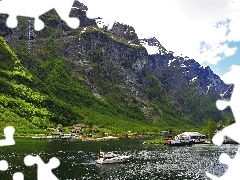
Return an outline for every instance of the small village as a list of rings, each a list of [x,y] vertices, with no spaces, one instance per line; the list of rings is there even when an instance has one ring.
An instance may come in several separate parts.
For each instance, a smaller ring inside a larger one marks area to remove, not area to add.
[[[91,128],[83,124],[78,124],[71,127],[72,128],[68,127],[63,128],[62,125],[59,125],[55,128],[51,127],[51,128],[44,129],[48,132],[45,134],[40,134],[33,136],[32,137],[32,138],[39,139],[76,139],[84,141],[88,141],[95,140],[93,141],[108,140],[119,139],[118,134],[111,134],[101,131],[96,127],[91,127]]]
[[[157,133],[148,133],[136,132],[128,131],[124,134],[110,133],[109,130],[106,132],[96,126],[88,126],[84,124],[76,124],[78,125],[74,125],[71,127],[62,127],[62,125],[57,125],[54,129],[53,127],[44,129],[46,130],[46,134],[37,134],[31,137],[35,139],[74,139],[84,141],[100,141],[113,140],[117,140],[121,138],[127,139],[132,138],[137,138],[153,136],[158,136],[161,134]]]
[[[45,134],[37,134],[39,135],[32,136],[32,138],[37,139],[74,139],[84,141],[103,141],[124,139],[143,138],[147,138],[150,140],[146,140],[142,143],[145,144],[165,144],[171,142],[168,140],[173,140],[180,135],[187,134],[188,134],[189,137],[189,132],[193,138],[193,139],[197,139],[201,138],[202,143],[212,143],[208,135],[205,135],[198,132],[176,131],[163,131],[156,133],[147,133],[127,131],[124,135],[116,134],[105,132],[101,129],[96,126],[88,126],[84,124],[76,124],[78,125],[74,125],[71,127],[63,127],[62,125],[58,125],[53,128],[53,127],[45,129],[47,133]],[[235,144],[235,142],[226,136],[224,142],[225,143]],[[215,133],[220,132],[220,128],[214,130]]]

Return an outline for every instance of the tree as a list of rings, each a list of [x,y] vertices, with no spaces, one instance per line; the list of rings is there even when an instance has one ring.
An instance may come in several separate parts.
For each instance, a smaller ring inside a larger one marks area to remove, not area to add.
[[[234,123],[235,123],[235,121],[230,119],[227,120],[225,125],[228,126]]]
[[[70,131],[68,127],[67,126],[64,130],[64,134],[68,134]]]
[[[224,126],[224,124],[222,120],[221,120],[217,123],[217,127],[220,129],[222,129]]]
[[[91,132],[90,128],[83,128],[82,133],[85,134],[89,134]]]
[[[217,124],[211,116],[205,123],[204,133],[209,137],[207,138],[212,138],[215,133],[215,132],[217,128]]]
[[[58,124],[57,127],[58,128],[62,128],[63,127],[62,124]]]

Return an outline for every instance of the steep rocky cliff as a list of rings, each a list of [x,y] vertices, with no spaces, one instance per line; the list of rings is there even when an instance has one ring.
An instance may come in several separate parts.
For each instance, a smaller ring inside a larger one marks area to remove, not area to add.
[[[166,50],[156,38],[149,38],[147,39],[141,39],[140,41],[142,45],[148,49],[150,56],[149,66],[151,66],[154,71],[158,71],[159,79],[163,76],[161,69],[167,70],[168,69],[176,69],[183,74],[182,80],[184,79],[186,85],[189,83],[197,82],[196,83],[199,94],[206,95],[216,93],[220,95],[224,99],[228,99],[230,98],[233,86],[232,85],[228,85],[223,82],[218,75],[214,74],[212,70],[208,66],[204,67],[194,60],[186,56],[185,57],[179,56],[173,56],[174,52]],[[171,80],[167,82],[174,85],[177,82],[171,83]],[[170,89],[176,89],[173,87],[167,87]]]
[[[133,27],[116,22],[111,30],[98,27],[95,19],[89,19],[86,15],[87,7],[76,1],[70,15],[80,19],[82,25],[76,30],[70,29],[58,16],[54,10],[47,13],[41,17],[47,26],[40,33],[33,30],[34,19],[21,17],[17,28],[9,29],[5,24],[7,15],[0,15],[0,36],[4,37],[10,47],[14,50],[24,66],[47,87],[37,89],[41,92],[57,99],[53,102],[47,101],[44,106],[55,115],[49,121],[65,124],[69,124],[87,120],[99,125],[106,119],[104,125],[111,123],[116,119],[123,119],[127,122],[135,121],[165,127],[193,125],[200,125],[208,118],[213,117],[216,121],[225,120],[231,116],[230,111],[221,112],[216,109],[215,102],[218,98],[230,98],[232,86],[224,84],[218,76],[213,73],[209,67],[201,67],[195,60],[173,55],[172,51],[167,51],[156,38],[148,39],[138,39]],[[144,45],[146,45],[157,46],[158,52],[150,55]],[[69,109],[68,114],[52,105],[60,103],[65,110]]]

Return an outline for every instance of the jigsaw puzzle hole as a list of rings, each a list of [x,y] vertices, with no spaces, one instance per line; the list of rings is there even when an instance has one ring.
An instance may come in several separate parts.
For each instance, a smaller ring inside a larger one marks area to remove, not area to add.
[[[17,172],[13,174],[13,180],[24,180],[24,176],[23,173],[19,172]]]
[[[5,160],[1,160],[0,163],[0,171],[6,171],[8,168],[8,162]]]
[[[7,26],[11,28],[16,28],[18,24],[18,22],[17,17],[9,16],[6,22]]]

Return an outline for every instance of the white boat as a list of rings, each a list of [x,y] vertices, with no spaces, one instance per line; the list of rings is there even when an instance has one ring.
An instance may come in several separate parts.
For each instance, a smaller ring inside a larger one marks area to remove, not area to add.
[[[192,140],[194,144],[205,143],[206,139],[205,135],[202,134],[198,132],[185,132],[181,134],[187,136],[191,139],[192,139]]]
[[[119,155],[112,153],[114,152],[110,152],[104,153],[106,152],[100,152],[99,158],[96,161],[96,163],[101,164],[107,164],[118,163],[127,162],[131,156]]]
[[[171,146],[183,146],[192,145],[193,143],[192,139],[185,135],[181,134],[176,136],[175,137],[175,138],[171,140],[168,140],[167,144],[166,142],[166,145]]]

